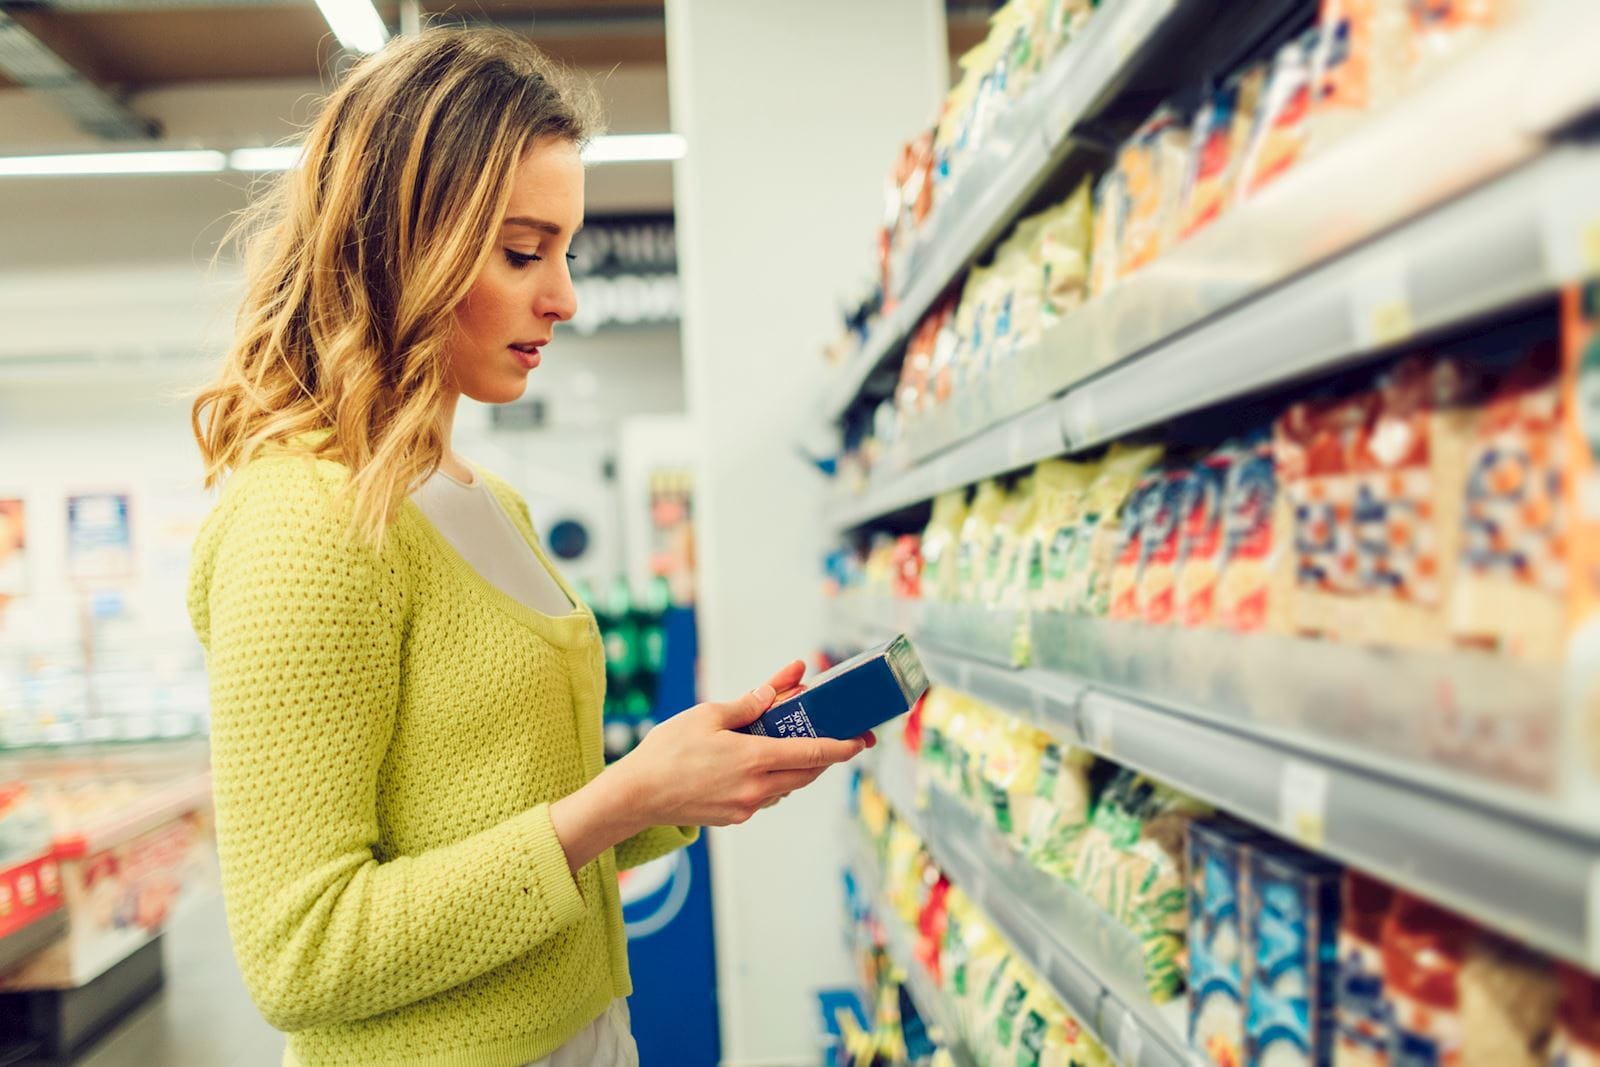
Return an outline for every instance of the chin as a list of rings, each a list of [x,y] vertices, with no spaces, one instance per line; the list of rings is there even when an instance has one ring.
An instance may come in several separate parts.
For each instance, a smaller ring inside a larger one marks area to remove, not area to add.
[[[465,393],[472,399],[483,404],[506,404],[514,402],[522,398],[527,388],[527,377],[525,373],[513,380],[485,383],[482,388]]]

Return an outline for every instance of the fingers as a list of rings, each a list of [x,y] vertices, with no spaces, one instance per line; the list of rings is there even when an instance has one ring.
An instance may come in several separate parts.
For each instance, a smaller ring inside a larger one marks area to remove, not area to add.
[[[765,684],[731,702],[709,704],[705,706],[712,711],[718,729],[733,730],[741,729],[756,721],[774,703],[776,694],[773,686]]]
[[[779,690],[774,702],[775,705],[791,699],[805,692],[806,687],[802,685],[798,685],[786,690]]]
[[[765,787],[779,797],[784,796],[807,787],[816,781],[828,768],[824,767],[813,769],[778,771],[769,773],[765,780]]]
[[[878,742],[875,732],[869,731],[859,736],[858,740],[862,741],[866,749],[872,749],[876,747]]]
[[[785,738],[772,740],[764,746],[766,754],[766,766],[770,772],[793,770],[824,769],[835,764],[846,762],[862,752],[867,745],[859,738],[845,741],[823,738]]]
[[[801,679],[805,673],[805,665],[803,661],[795,660],[783,667],[770,678],[767,684],[771,686],[777,694],[786,694],[797,688]]]

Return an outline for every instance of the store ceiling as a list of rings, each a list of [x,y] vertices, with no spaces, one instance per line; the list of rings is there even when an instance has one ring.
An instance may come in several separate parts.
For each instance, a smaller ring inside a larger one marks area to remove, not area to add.
[[[188,83],[320,76],[339,48],[311,0],[0,0],[0,29],[7,17],[96,85],[121,94]],[[637,0],[421,0],[422,19],[456,19],[502,25],[527,31],[549,52],[574,66],[604,70],[620,65],[663,65],[666,61],[664,4]],[[983,37],[988,4],[953,1],[949,6],[951,55],[959,55]],[[401,23],[396,0],[378,0],[377,9],[391,27]],[[0,73],[0,89],[16,85]]]

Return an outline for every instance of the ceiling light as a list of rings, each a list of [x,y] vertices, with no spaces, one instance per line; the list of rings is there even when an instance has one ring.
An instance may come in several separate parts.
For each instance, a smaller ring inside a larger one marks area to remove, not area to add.
[[[235,171],[258,172],[286,171],[299,166],[303,152],[303,146],[297,145],[277,146],[237,149],[229,154],[229,166]]]
[[[583,152],[583,158],[586,163],[595,164],[642,162],[665,162],[684,158],[687,148],[686,139],[680,134],[653,134],[609,135],[596,138],[587,145]]]
[[[176,150],[106,153],[87,153],[0,157],[0,176],[42,176],[206,173],[223,171],[228,165],[226,154],[213,150]]]
[[[316,4],[334,34],[345,48],[362,53],[377,52],[389,38],[388,30],[370,0],[316,0]]]

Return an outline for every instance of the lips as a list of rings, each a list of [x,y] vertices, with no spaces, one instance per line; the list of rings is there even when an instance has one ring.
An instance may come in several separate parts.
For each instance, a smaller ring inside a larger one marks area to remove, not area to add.
[[[540,352],[543,342],[533,343],[522,343],[518,342],[507,346],[525,368],[531,370],[538,366],[540,361]]]

